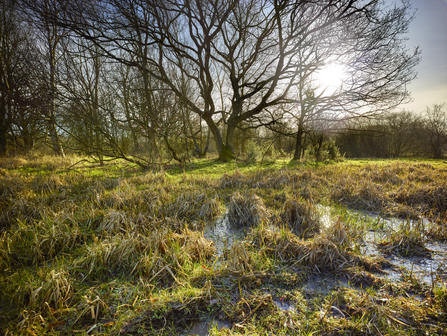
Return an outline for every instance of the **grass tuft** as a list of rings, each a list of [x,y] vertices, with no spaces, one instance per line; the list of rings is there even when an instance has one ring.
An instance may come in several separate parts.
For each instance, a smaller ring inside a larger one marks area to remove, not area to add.
[[[255,194],[241,194],[237,192],[231,196],[230,201],[228,207],[228,218],[231,225],[238,226],[255,226],[263,222],[267,221],[269,213],[264,204],[263,200]]]
[[[313,204],[309,201],[303,200],[298,197],[293,198],[288,200],[284,203],[283,210],[281,217],[284,223],[286,223],[292,231],[294,233],[299,236],[304,237],[313,235],[320,232],[321,226],[318,214]]]
[[[388,232],[383,242],[378,243],[378,247],[384,254],[397,253],[404,257],[413,256],[424,256],[431,255],[425,246],[425,241],[426,241],[424,224],[422,220],[412,222],[409,220],[402,222],[396,230],[392,230]]]

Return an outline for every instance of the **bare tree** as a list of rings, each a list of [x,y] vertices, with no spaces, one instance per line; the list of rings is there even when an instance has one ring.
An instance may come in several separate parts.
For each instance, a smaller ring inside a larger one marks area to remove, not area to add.
[[[442,150],[443,146],[447,144],[447,113],[444,108],[445,108],[445,103],[442,104],[434,104],[432,108],[427,107],[426,112],[425,110],[427,129],[429,138],[429,142],[432,150],[432,154],[434,158],[442,158]]]
[[[17,2],[13,0],[5,0],[0,3],[0,155],[7,153],[8,147],[21,151],[27,151],[31,149],[40,137],[42,129],[42,124],[39,112],[42,92],[36,74],[39,58],[36,47],[32,42],[34,35],[30,26],[22,20]]]
[[[7,142],[8,132],[13,122],[13,111],[14,107],[13,98],[14,74],[17,70],[15,67],[19,52],[21,43],[24,39],[21,33],[20,24],[15,12],[14,1],[3,1],[0,5],[0,57],[0,154],[6,154],[7,150]]]
[[[47,86],[46,90],[45,107],[42,111],[46,122],[52,148],[55,155],[64,157],[64,151],[60,139],[57,126],[56,99],[57,101],[57,64],[60,57],[60,43],[67,34],[67,30],[58,23],[65,19],[65,2],[57,0],[20,0],[21,6],[40,35],[40,42],[39,46],[46,62],[40,70],[42,71],[41,76],[42,80]]]
[[[315,114],[318,110],[327,113],[330,107],[333,115],[349,117],[382,112],[408,99],[406,84],[415,77],[414,68],[419,59],[419,50],[410,53],[405,49],[403,36],[411,19],[408,0],[401,7],[387,8],[378,0],[329,0],[292,2],[283,0],[191,0],[185,1],[163,0],[104,0],[100,1],[72,0],[69,5],[68,17],[62,21],[55,17],[55,21],[95,43],[101,51],[111,59],[139,69],[145,82],[144,89],[147,94],[151,90],[149,81],[160,81],[177,96],[184,106],[204,120],[213,136],[221,161],[233,157],[235,130],[245,121],[251,122],[273,107],[300,103],[299,115]],[[314,85],[315,74],[330,62],[342,62],[348,75],[342,88],[330,94]],[[180,76],[187,80],[191,90],[185,92]],[[146,109],[150,114],[150,99],[146,99]],[[223,131],[216,124],[223,121]]]

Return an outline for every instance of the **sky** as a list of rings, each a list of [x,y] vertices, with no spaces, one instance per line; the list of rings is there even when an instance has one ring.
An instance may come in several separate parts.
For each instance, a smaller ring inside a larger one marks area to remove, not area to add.
[[[418,77],[407,87],[412,94],[413,102],[401,106],[401,109],[422,113],[427,107],[431,107],[435,104],[446,103],[445,111],[447,111],[447,0],[409,0],[413,8],[416,11],[414,20],[410,23],[407,46],[412,51],[416,45],[422,49],[422,57],[421,61],[417,67]],[[389,3],[396,2],[393,0],[385,0]]]

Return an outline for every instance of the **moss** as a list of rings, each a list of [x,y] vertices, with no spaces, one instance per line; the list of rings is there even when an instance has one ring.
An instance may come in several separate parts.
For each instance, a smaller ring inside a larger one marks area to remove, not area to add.
[[[222,162],[229,162],[235,159],[235,156],[232,150],[226,147],[223,147],[219,155],[218,160]]]

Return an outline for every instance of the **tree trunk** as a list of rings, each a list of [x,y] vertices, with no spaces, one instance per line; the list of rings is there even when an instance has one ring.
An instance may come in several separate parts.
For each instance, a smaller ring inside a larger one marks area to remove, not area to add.
[[[60,142],[56,127],[55,103],[56,87],[55,70],[56,72],[56,47],[57,43],[56,28],[53,26],[51,30],[49,21],[46,22],[47,33],[48,51],[50,55],[49,61],[50,69],[50,76],[49,81],[50,89],[48,105],[48,112],[49,132],[54,154],[57,156],[65,157],[64,152]]]
[[[211,133],[209,128],[208,127],[207,135],[207,139],[206,144],[204,148],[202,153],[203,157],[205,157],[208,151],[210,141],[210,137]]]
[[[64,157],[65,155],[62,146],[60,145],[60,141],[56,128],[55,122],[50,121],[48,126],[49,128],[50,137],[54,154],[58,156]],[[54,115],[53,118],[48,118],[53,121],[54,117]]]
[[[217,150],[219,154],[219,160],[221,154],[224,147],[222,138],[219,130],[217,126],[213,120],[211,116],[203,116],[203,121],[204,119],[207,124],[209,128],[209,129],[213,135]]]
[[[179,157],[174,149],[170,144],[166,135],[163,136],[163,137],[165,141],[167,147],[169,151],[170,151],[173,158],[180,163],[182,163],[185,161]]]
[[[323,144],[324,137],[321,133],[321,135],[318,135],[317,142],[315,148],[315,157],[317,161],[321,161],[322,157],[321,152]]]
[[[301,158],[302,148],[303,150],[302,140],[304,132],[304,125],[303,118],[300,118],[298,126],[298,130],[296,140],[295,150],[293,158],[293,160],[300,160]]]
[[[226,148],[234,154],[234,138],[236,127],[236,126],[232,124],[228,124],[227,128],[226,141]]]
[[[94,115],[94,119],[95,125],[94,124],[95,138],[95,142],[96,154],[100,162],[100,166],[104,165],[103,151],[100,120],[99,109],[99,88],[100,70],[101,64],[97,48],[96,46],[93,57],[95,76],[95,80],[93,90],[93,98],[92,107]]]
[[[7,142],[7,132],[8,128],[3,124],[0,127],[0,156],[8,154],[7,153],[7,146],[6,148]]]
[[[236,127],[232,124],[228,124],[227,127],[226,142],[225,146],[223,146],[221,151],[219,154],[219,161],[228,162],[235,158],[234,149],[234,136]]]
[[[294,153],[293,160],[299,160],[301,159],[302,143],[302,137],[303,133],[301,127],[300,129],[299,127],[298,132],[296,139],[295,151]]]

